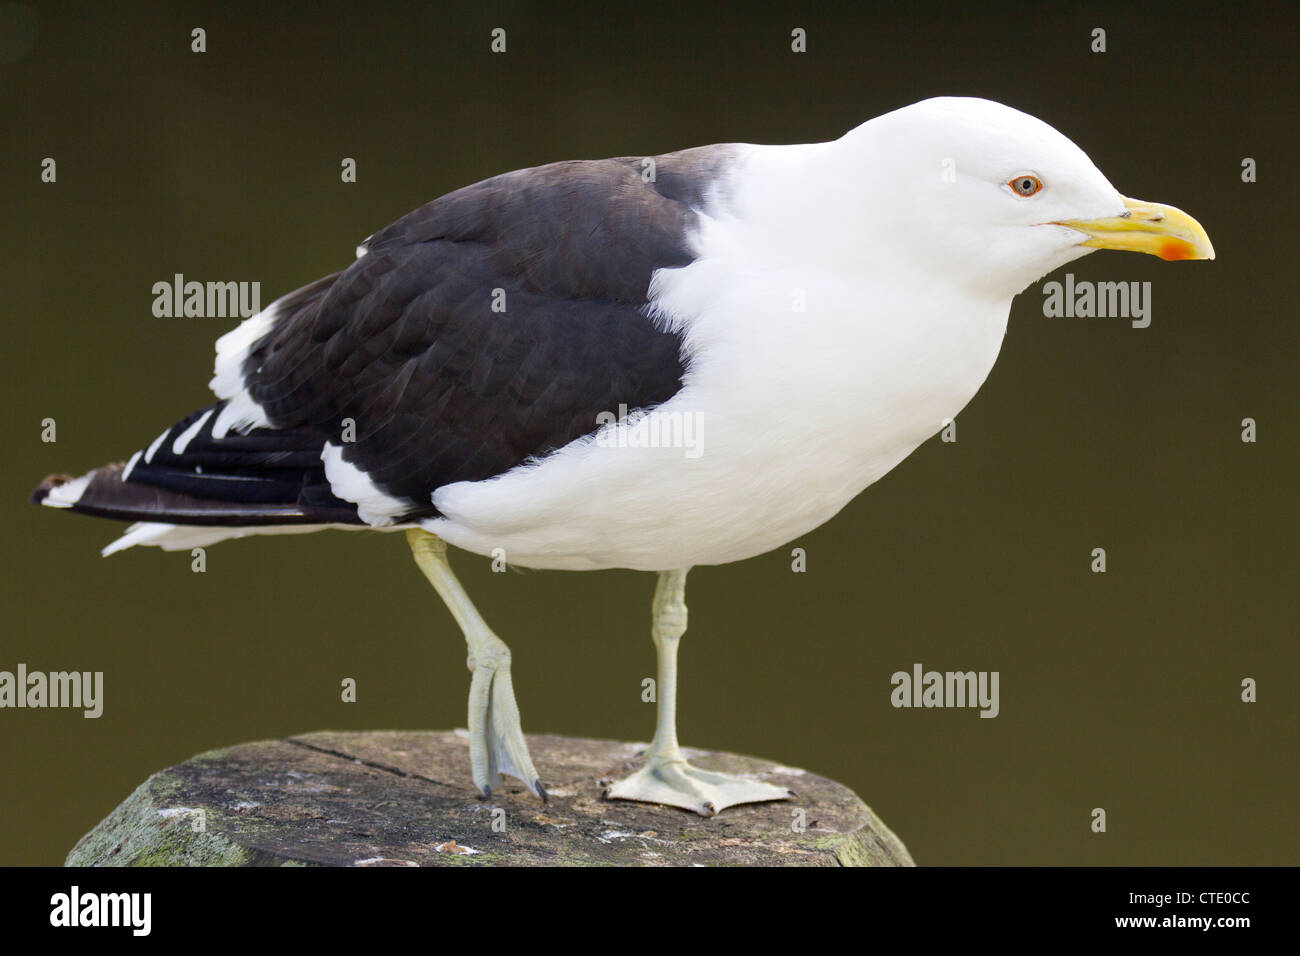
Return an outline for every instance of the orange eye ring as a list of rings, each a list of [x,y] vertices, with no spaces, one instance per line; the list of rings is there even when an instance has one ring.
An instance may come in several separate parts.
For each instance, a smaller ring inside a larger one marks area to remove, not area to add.
[[[1033,196],[1043,188],[1042,182],[1035,176],[1024,174],[1014,178],[1007,184],[1016,195],[1025,198]]]

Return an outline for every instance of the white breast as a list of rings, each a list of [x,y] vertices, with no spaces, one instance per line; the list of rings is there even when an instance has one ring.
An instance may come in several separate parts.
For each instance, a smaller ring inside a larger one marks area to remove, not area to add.
[[[486,555],[503,548],[507,562],[523,566],[579,570],[612,567],[656,570],[740,560],[778,547],[822,524],[956,415],[988,376],[1005,332],[1009,302],[976,307],[963,295],[910,282],[907,276],[847,276],[789,269],[747,274],[728,261],[704,258],[682,269],[662,271],[655,280],[655,303],[665,315],[685,316],[689,365],[684,389],[645,420],[606,427],[595,437],[574,442],[540,462],[487,481],[444,486],[433,497],[444,517],[425,525],[457,546]]]

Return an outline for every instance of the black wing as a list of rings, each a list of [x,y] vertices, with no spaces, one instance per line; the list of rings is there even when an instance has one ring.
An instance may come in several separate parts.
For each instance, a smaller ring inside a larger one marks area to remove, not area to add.
[[[437,515],[430,496],[442,484],[493,477],[595,430],[598,413],[655,406],[677,393],[683,373],[680,337],[660,330],[643,312],[653,271],[692,262],[691,236],[706,195],[730,162],[730,147],[706,147],[642,160],[631,158],[560,163],[506,174],[440,197],[368,239],[365,254],[342,273],[320,280],[285,299],[274,326],[251,346],[241,368],[245,386],[272,426],[213,438],[214,411],[178,454],[172,444],[202,412],[175,426],[148,461],[137,460],[124,484],[156,487],[184,497],[184,508],[148,512],[153,521],[239,524],[242,504],[275,510],[277,522],[360,521],[353,506],[332,496],[318,455],[331,442],[383,492],[410,505],[402,519]],[[193,502],[227,502],[219,521]]]

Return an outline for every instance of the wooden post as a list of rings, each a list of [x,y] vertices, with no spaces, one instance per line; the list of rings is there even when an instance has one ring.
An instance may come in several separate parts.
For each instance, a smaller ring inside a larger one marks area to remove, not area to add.
[[[754,757],[684,749],[689,760],[705,768],[748,774],[797,791],[790,801],[732,807],[710,820],[678,809],[602,799],[603,786],[638,766],[645,744],[543,735],[530,736],[527,742],[551,795],[545,806],[511,779],[488,802],[478,799],[468,781],[468,744],[463,732],[322,732],[211,751],[153,775],[74,847],[67,865],[254,865],[399,866],[434,865],[914,865],[904,845],[851,790],[823,777]]]

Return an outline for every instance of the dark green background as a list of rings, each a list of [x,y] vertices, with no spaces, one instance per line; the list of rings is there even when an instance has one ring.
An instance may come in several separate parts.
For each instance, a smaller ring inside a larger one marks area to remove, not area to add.
[[[151,772],[211,747],[325,728],[451,727],[465,724],[465,645],[398,537],[364,533],[237,541],[209,549],[207,574],[191,574],[189,554],[144,549],[100,560],[117,525],[35,509],[24,498],[41,476],[123,459],[179,417],[207,403],[213,341],[231,322],[152,317],[152,283],[172,277],[261,281],[264,302],[351,262],[356,243],[419,203],[500,171],[566,158],[648,154],[717,141],[802,142],[831,138],[872,116],[937,93],[991,96],[1041,117],[1078,142],[1123,193],[1185,207],[1207,227],[1219,255],[1211,264],[1102,252],[1068,267],[1080,278],[1153,282],[1154,322],[1141,331],[1120,320],[1044,319],[1037,286],[1017,300],[1000,362],[960,420],[956,445],[933,440],[826,526],[802,539],[809,571],[791,574],[788,548],[744,563],[692,572],[679,721],[685,744],[762,754],[843,780],[883,815],[922,863],[1297,863],[1296,691],[1296,94],[1293,9],[1282,5],[1051,10],[1039,5],[677,8],[653,4],[317,5],[36,6],[40,32],[29,56],[0,66],[4,450],[1,668],[104,670],[107,709],[97,722],[70,711],[0,711],[0,863],[52,863]],[[653,576],[631,572],[491,574],[486,560],[458,555],[467,588],[512,649],[525,730],[647,740],[654,714],[638,693],[654,664],[647,623]],[[918,661],[931,668],[1001,671],[1002,715],[891,709],[889,675]],[[493,26],[508,28],[508,54],[487,52]],[[359,703],[338,701],[343,676],[359,680]],[[1089,573],[1091,548],[1107,548],[1109,573]],[[359,183],[340,184],[342,157],[358,159]],[[1107,808],[1109,833],[1089,832],[1091,808]],[[1258,419],[1259,443],[1238,440],[1242,417]],[[208,53],[189,53],[191,27],[207,29]],[[58,184],[38,181],[44,156],[58,159]],[[793,26],[808,30],[809,53],[789,52]],[[1259,703],[1239,702],[1245,676],[1259,680]],[[1259,183],[1239,181],[1244,156],[1258,159]],[[1108,29],[1108,53],[1089,52],[1094,26]],[[40,442],[42,418],[58,420],[58,444]]]

